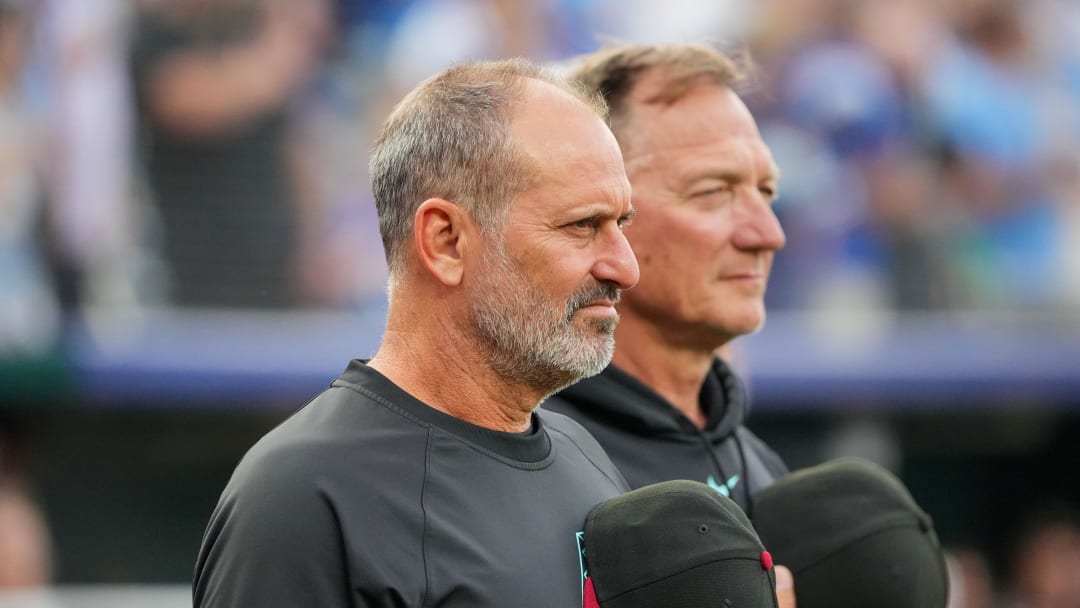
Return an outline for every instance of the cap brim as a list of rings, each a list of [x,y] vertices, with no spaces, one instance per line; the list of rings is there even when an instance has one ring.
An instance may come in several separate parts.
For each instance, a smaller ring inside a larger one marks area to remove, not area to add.
[[[759,560],[741,559],[729,559],[701,565],[643,585],[612,598],[600,599],[601,608],[700,608],[704,606],[723,606],[725,598],[738,608],[778,608],[775,592],[775,581],[772,569],[765,571]]]

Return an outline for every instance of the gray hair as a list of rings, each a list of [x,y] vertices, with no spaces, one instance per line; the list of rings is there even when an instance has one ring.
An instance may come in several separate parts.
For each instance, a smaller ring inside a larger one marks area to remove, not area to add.
[[[434,197],[449,200],[463,207],[488,235],[502,225],[512,199],[531,184],[532,169],[510,135],[510,118],[528,78],[555,85],[584,103],[606,121],[606,106],[599,96],[541,66],[522,59],[458,64],[422,83],[395,106],[375,142],[370,161],[372,186],[391,282],[404,267],[408,242],[412,234],[415,211],[423,201]]]
[[[660,90],[645,103],[671,105],[703,82],[721,85],[735,90],[753,84],[754,66],[748,52],[744,51],[732,56],[705,44],[642,44],[626,43],[611,45],[584,56],[570,74],[570,78],[583,86],[589,91],[602,96],[610,110],[610,126],[619,140],[623,143],[629,112],[627,99],[637,83],[647,72],[658,71],[661,78]]]

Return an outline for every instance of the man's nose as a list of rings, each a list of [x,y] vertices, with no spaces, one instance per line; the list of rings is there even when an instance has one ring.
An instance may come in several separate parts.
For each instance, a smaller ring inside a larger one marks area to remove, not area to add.
[[[606,281],[614,284],[620,289],[630,289],[638,282],[640,274],[636,257],[627,239],[620,229],[615,227],[602,235],[601,253],[593,268],[592,275],[599,281]]]
[[[767,251],[776,251],[784,247],[787,238],[770,202],[760,196],[751,201],[747,201],[743,204],[733,238],[735,246],[744,250]]]

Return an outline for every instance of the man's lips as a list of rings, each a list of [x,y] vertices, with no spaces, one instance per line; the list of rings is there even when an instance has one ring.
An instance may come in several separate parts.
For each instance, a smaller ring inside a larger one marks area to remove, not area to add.
[[[615,306],[618,300],[602,299],[589,301],[585,306],[580,307],[578,311],[584,312],[588,315],[598,315],[608,317],[618,315]]]
[[[754,270],[747,270],[745,271],[736,271],[727,273],[720,276],[721,280],[742,281],[762,281],[766,279],[766,274],[760,271]]]

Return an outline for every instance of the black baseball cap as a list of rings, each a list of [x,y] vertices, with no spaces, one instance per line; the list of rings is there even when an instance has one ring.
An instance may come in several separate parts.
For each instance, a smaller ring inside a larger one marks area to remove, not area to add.
[[[889,471],[871,462],[854,458],[842,458],[789,474],[755,495],[753,502],[754,525],[763,542],[767,544],[777,562],[791,569],[798,608],[865,608],[945,608],[949,591],[946,565],[931,518],[918,505],[902,482]]]
[[[645,486],[599,504],[587,516],[583,531],[586,572],[584,607],[589,608],[777,608],[772,560],[746,516],[736,503],[702,483],[685,480],[676,480]]]

